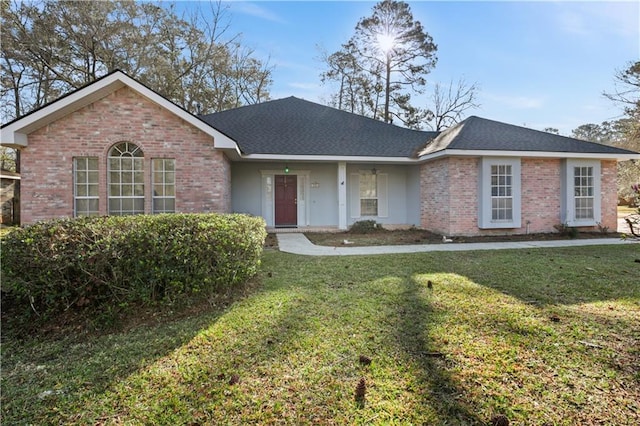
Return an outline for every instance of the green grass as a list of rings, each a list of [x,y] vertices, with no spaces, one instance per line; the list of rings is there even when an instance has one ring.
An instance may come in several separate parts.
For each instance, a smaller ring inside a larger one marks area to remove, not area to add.
[[[264,252],[262,271],[247,294],[229,306],[212,305],[206,310],[184,318],[143,325],[117,334],[30,338],[2,343],[2,424],[469,424],[485,424],[496,414],[505,414],[513,424],[636,424],[640,418],[640,267],[640,245],[577,248],[320,258],[291,255],[273,251]],[[362,377],[367,385],[364,400],[355,400],[355,389]],[[373,359],[369,366],[359,363],[360,354]]]
[[[624,215],[633,214],[638,212],[638,208],[634,207],[624,206],[618,206],[617,209],[618,214],[620,215]]]

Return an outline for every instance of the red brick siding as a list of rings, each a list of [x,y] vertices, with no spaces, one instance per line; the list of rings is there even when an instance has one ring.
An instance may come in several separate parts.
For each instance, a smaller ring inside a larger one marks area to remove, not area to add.
[[[449,207],[450,203],[449,198],[450,194],[449,189],[449,172],[448,165],[450,160],[447,157],[446,158],[426,163],[420,166],[421,209],[420,216],[421,228],[445,235],[449,233]]]
[[[617,228],[617,161],[613,160],[603,160],[601,163],[601,208],[602,213],[601,224],[604,227],[608,227],[611,232],[616,232]]]
[[[462,158],[446,158],[423,164],[420,171],[422,201],[421,206],[421,227],[430,231],[450,236],[460,236],[522,234],[527,233],[527,221],[529,233],[541,233],[556,232],[554,226],[561,223],[561,198],[563,194],[561,183],[562,159],[534,159],[522,158],[521,163],[521,191],[522,227],[517,229],[478,229],[478,159]],[[602,219],[601,224],[614,231],[617,223],[616,160],[601,162]],[[596,226],[587,230],[598,230]]]
[[[477,200],[478,158],[445,158],[436,161],[423,164],[420,171],[422,200],[421,205],[421,227],[428,230],[445,235],[463,235],[465,229],[477,229]]]
[[[144,151],[145,177],[145,212],[151,213],[151,158],[176,158],[176,210],[180,212],[229,212],[231,208],[230,191],[230,163],[224,154],[214,149],[212,138],[161,107],[125,87],[28,135],[28,145],[21,154],[22,196],[21,204],[23,224],[51,218],[73,216],[73,158],[83,156],[99,157],[100,213],[107,214],[107,157],[109,149],[117,142],[127,141],[137,144]]]
[[[562,159],[532,159],[522,158],[521,163],[521,194],[522,228],[515,233],[526,233],[527,222],[529,222],[529,233],[541,233],[556,232],[554,225],[560,224],[561,204],[562,191],[561,186],[561,180]]]
[[[478,196],[479,188],[478,184],[479,180],[479,159],[475,158],[450,158],[449,173],[450,177],[449,188],[451,194],[450,199],[451,205],[450,209],[449,230],[448,235],[471,235],[472,232],[478,232]]]

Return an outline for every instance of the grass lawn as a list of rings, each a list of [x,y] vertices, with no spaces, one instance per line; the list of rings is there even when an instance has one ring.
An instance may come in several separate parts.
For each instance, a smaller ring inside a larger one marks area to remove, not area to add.
[[[618,215],[620,216],[624,216],[637,213],[638,209],[637,207],[619,206],[617,207]]]
[[[494,415],[503,414],[514,424],[638,424],[640,420],[640,267],[640,244],[626,246],[474,252],[457,252],[378,256],[315,258],[265,251],[262,271],[242,296],[229,305],[211,303],[191,315],[140,324],[123,332],[105,335],[75,333],[2,342],[2,424],[465,424],[487,424]]]

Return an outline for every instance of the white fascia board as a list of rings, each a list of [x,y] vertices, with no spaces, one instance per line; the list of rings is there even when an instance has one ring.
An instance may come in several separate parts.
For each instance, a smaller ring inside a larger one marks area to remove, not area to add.
[[[242,160],[253,161],[271,161],[278,162],[287,161],[324,162],[375,163],[400,164],[415,164],[420,161],[417,159],[405,157],[386,157],[364,156],[334,156],[312,155],[289,155],[267,154],[248,154],[240,156]]]
[[[22,147],[27,147],[27,135],[36,130],[98,100],[123,87],[127,86],[152,102],[162,107],[213,138],[215,147],[235,149],[239,152],[236,142],[190,113],[121,72],[118,71],[60,99],[41,109],[29,114],[1,129],[0,141],[2,145]]]
[[[216,138],[221,139],[221,144],[230,146],[220,146],[228,148],[237,148],[237,144],[225,135],[190,113],[182,108],[129,77],[123,74],[118,72],[125,82],[129,87],[148,99],[169,111],[206,134],[210,135],[214,140],[214,146],[217,147]]]
[[[5,127],[2,128],[0,138],[2,145],[11,145],[21,147],[26,147],[28,134],[77,110],[98,100],[112,92],[125,86],[124,78],[128,78],[123,74],[119,73],[115,73],[97,82],[61,98],[42,108],[26,115]]]
[[[440,151],[419,157],[419,162],[433,160],[445,157],[512,157],[533,158],[573,158],[606,160],[606,159],[622,161],[631,160],[640,160],[640,153],[636,154],[617,154],[595,153],[560,152],[538,151],[511,151],[489,150],[453,150],[449,149]]]

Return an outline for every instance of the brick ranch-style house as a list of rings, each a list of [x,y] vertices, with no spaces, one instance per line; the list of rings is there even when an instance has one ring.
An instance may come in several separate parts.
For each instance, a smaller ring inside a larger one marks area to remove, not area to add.
[[[373,220],[388,228],[413,226],[444,235],[459,236],[556,232],[556,224],[593,229],[599,226],[616,229],[616,161],[640,159],[639,153],[471,116],[443,133],[407,129],[292,97],[201,116],[191,114],[119,70],[1,127],[1,144],[21,150],[21,217],[23,225],[52,218],[100,215],[177,212],[240,212],[264,217],[269,228],[292,227],[303,229],[345,229],[359,220]]]

